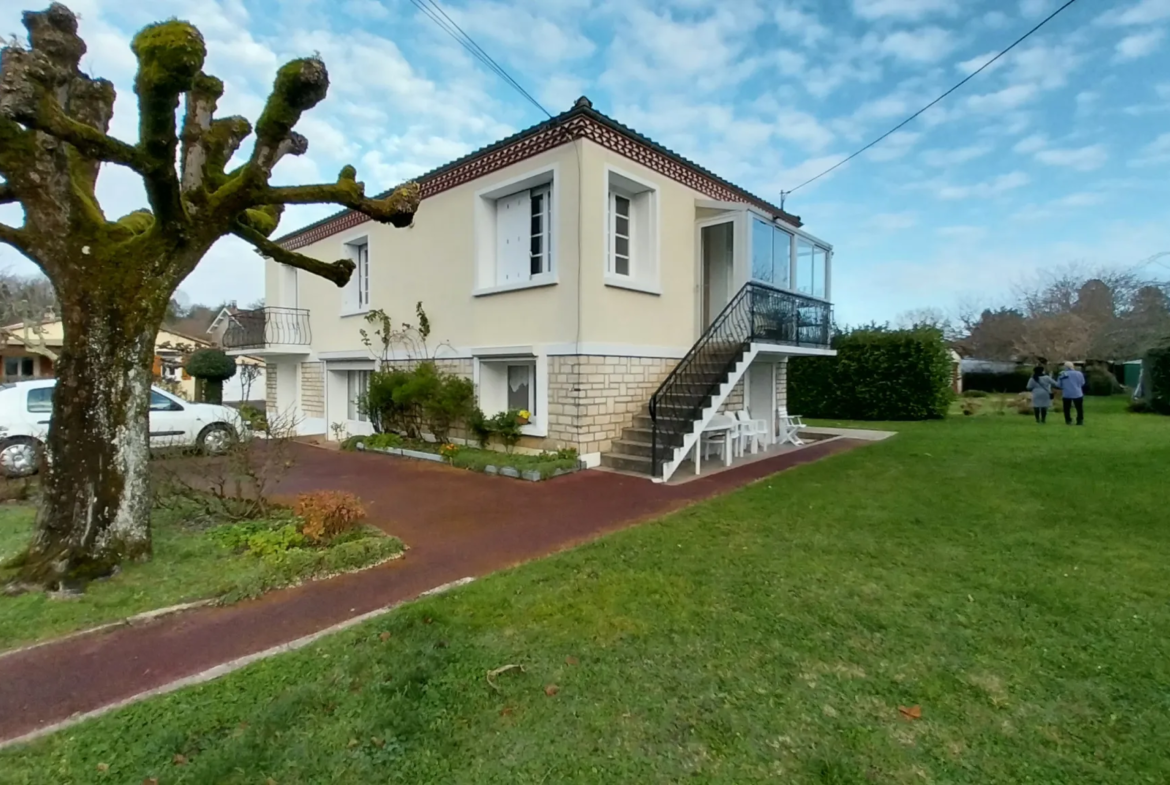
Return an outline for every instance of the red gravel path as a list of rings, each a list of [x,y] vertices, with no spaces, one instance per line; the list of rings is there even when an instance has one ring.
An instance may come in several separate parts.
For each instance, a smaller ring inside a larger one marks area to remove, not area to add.
[[[71,639],[0,659],[0,740],[16,737],[79,712],[90,711],[226,662],[288,642],[369,611],[414,598],[423,591],[466,576],[478,576],[548,554],[794,466],[864,444],[850,440],[833,440],[677,485],[656,485],[646,480],[600,471],[582,472],[550,482],[531,484],[457,470],[441,465],[299,446],[296,467],[280,488],[282,494],[324,488],[353,491],[368,502],[370,519],[411,546],[405,558],[378,568],[278,592],[234,606],[191,611],[142,625]]]

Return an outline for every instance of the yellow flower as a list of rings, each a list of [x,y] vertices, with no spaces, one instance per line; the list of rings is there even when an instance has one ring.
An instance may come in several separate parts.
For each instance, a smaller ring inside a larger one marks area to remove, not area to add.
[[[527,410],[519,410],[519,417],[523,419],[528,419],[531,417],[531,413]]]

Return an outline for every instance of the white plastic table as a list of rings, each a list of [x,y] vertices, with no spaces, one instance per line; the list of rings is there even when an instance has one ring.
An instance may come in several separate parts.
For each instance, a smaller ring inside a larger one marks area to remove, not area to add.
[[[703,440],[703,435],[721,432],[725,434],[724,454],[724,466],[731,466],[732,448],[731,433],[737,425],[734,419],[725,415],[716,414],[704,428],[694,446],[694,455],[693,459],[695,475],[699,476],[700,472],[701,456]]]

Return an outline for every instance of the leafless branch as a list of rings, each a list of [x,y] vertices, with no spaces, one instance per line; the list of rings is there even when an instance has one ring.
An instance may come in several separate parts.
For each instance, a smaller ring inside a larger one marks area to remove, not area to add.
[[[371,199],[364,196],[364,184],[356,181],[352,167],[345,167],[336,183],[312,185],[273,187],[268,188],[260,198],[261,202],[272,204],[307,204],[330,203],[338,204],[360,212],[381,223],[388,223],[400,228],[410,225],[420,200],[420,188],[416,183],[410,182],[398,187],[391,193],[380,199]]]

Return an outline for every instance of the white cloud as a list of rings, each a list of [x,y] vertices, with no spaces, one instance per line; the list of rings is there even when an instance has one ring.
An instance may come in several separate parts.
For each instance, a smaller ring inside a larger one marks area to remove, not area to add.
[[[1034,153],[1046,147],[1048,142],[1046,135],[1039,133],[1034,133],[1022,139],[1013,146],[1013,150],[1018,153],[1025,154]]]
[[[885,161],[894,160],[902,157],[908,153],[921,137],[922,133],[905,131],[896,131],[866,153],[867,157],[875,161]]]
[[[1164,30],[1156,29],[1126,36],[1117,43],[1115,50],[1115,60],[1122,62],[1141,58],[1149,55],[1157,50],[1165,35]]]
[[[950,53],[956,44],[951,32],[936,26],[929,26],[913,30],[900,30],[870,39],[876,51],[899,60],[916,63],[928,63],[935,62]]]
[[[820,150],[832,142],[835,137],[834,133],[819,122],[814,116],[800,111],[790,110],[784,110],[776,117],[775,132],[779,137],[798,143],[811,150]]]
[[[1160,135],[1141,150],[1141,154],[1129,162],[1130,166],[1136,167],[1154,165],[1170,162],[1170,131]]]
[[[979,113],[987,113],[994,114],[1017,108],[1033,100],[1039,92],[1037,86],[1030,84],[1015,84],[991,93],[972,95],[966,100],[965,105],[969,110]]]
[[[343,6],[345,11],[353,17],[377,20],[385,19],[390,15],[388,9],[381,3],[376,0],[347,0]]]
[[[880,213],[871,215],[866,224],[873,229],[889,231],[902,230],[915,227],[920,222],[917,214],[911,211]]]
[[[1015,171],[981,182],[966,186],[942,185],[935,189],[935,193],[938,198],[949,200],[959,200],[975,198],[987,198],[1020,188],[1030,183],[1031,179],[1025,172]]]
[[[1057,199],[1052,204],[1057,207],[1062,208],[1088,207],[1100,204],[1105,201],[1104,197],[1101,193],[1087,192],[1076,192]]]
[[[506,58],[515,62],[529,62],[532,58],[544,63],[559,63],[591,56],[597,47],[592,40],[573,27],[581,20],[577,15],[567,15],[565,19],[553,19],[542,9],[535,11],[514,3],[507,4],[490,0],[473,3],[466,7],[445,9],[460,26],[478,42],[485,39],[499,45],[488,50],[496,60]]]
[[[977,144],[949,149],[941,148],[924,151],[920,159],[929,166],[944,167],[959,165],[983,156],[989,153],[992,149],[991,145],[985,144]]]
[[[966,75],[974,72],[992,59],[999,52],[995,51],[990,51],[969,59],[960,62],[956,64],[956,68],[961,74]],[[992,73],[1002,65],[1002,59],[990,66],[984,73]]]
[[[1017,83],[1031,83],[1043,89],[1055,89],[1065,85],[1071,75],[1085,58],[1072,44],[1058,43],[1053,44],[1037,43],[1014,51],[1003,59],[1009,63],[1013,81]]]
[[[1141,0],[1120,12],[1110,11],[1100,17],[1099,21],[1116,26],[1144,25],[1170,19],[1170,0]]]
[[[1170,81],[1165,83],[1161,83],[1155,86],[1155,91],[1161,98],[1170,99]]]
[[[953,225],[940,227],[935,230],[936,235],[946,239],[962,241],[972,241],[977,240],[983,237],[987,234],[987,230],[984,226],[966,225]]]
[[[859,17],[869,20],[889,18],[916,19],[938,13],[951,15],[957,8],[951,0],[853,0],[854,13]]]
[[[1008,25],[1011,21],[1007,14],[997,10],[986,12],[982,18],[982,23],[993,29],[999,29]]]
[[[1052,148],[1039,150],[1035,154],[1036,161],[1049,165],[1068,168],[1079,171],[1089,171],[1099,168],[1105,164],[1108,159],[1108,151],[1102,143],[1078,148]]]
[[[776,24],[782,32],[799,38],[805,46],[812,46],[829,36],[829,29],[818,21],[817,16],[802,9],[791,3],[781,3],[773,10],[773,17]]]
[[[1097,104],[1100,99],[1100,93],[1093,91],[1080,91],[1075,97],[1076,108],[1079,116],[1083,116],[1091,112]]]
[[[1048,12],[1052,6],[1052,0],[1021,0],[1019,5],[1021,17],[1030,18],[1038,17]]]

